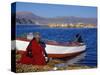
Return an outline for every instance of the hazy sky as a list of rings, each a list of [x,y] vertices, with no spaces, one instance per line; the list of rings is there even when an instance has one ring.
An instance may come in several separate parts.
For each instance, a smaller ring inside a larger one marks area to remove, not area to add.
[[[91,17],[96,18],[97,16],[97,8],[95,7],[79,6],[65,5],[59,5],[49,4],[45,4],[31,3],[17,2],[16,6],[16,10],[19,11],[27,11],[32,12],[37,15],[45,17],[50,17],[65,16],[70,16],[85,17]]]

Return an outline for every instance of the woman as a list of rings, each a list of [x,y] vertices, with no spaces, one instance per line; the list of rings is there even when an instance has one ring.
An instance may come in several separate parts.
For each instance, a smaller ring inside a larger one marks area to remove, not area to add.
[[[47,55],[45,49],[45,43],[43,42],[41,42],[40,38],[41,40],[41,36],[40,35],[37,31],[35,34],[34,32],[34,37],[29,44],[27,48],[25,53],[23,54],[21,59],[20,62],[24,64],[28,64],[39,65],[46,65],[45,55],[47,58]]]

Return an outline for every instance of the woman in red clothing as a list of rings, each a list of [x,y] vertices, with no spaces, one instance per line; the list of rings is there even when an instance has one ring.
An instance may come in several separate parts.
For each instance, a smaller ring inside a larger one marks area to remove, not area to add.
[[[26,50],[26,51],[22,56],[20,62],[23,64],[27,64],[40,65],[46,65],[45,55],[47,58],[47,55],[45,49],[45,43],[43,42],[41,42],[40,38],[41,40],[41,36],[40,35],[37,31],[35,34],[34,32],[34,37],[29,44]]]

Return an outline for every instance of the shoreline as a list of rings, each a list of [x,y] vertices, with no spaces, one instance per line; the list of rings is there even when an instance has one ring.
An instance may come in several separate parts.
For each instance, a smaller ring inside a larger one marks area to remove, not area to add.
[[[16,71],[17,73],[28,72],[36,72],[49,71],[53,71],[64,70],[68,71],[66,70],[73,70],[86,69],[90,69],[97,68],[97,66],[91,66],[79,64],[69,64],[71,65],[65,64],[65,62],[60,59],[53,59],[51,60],[45,65],[44,66],[34,65],[31,64],[29,65],[18,63],[16,63]],[[16,57],[16,61],[20,60],[21,55],[18,55],[17,53]]]
[[[34,27],[34,25],[35,24],[25,24],[27,25],[23,24],[16,24],[16,26],[33,26],[34,28],[46,28],[55,29],[53,28],[58,29],[97,29],[97,27],[49,27],[45,25],[41,26],[42,25],[35,25],[35,26],[39,26],[40,27]]]
[[[67,70],[65,71],[70,70],[78,70],[87,69],[91,69],[98,68],[96,66],[92,67],[91,66],[83,65],[76,64],[68,65],[61,67],[56,67],[51,64],[53,63],[49,64],[51,63],[48,64],[44,66],[32,65],[33,64],[28,65],[24,64],[16,64],[16,71],[17,73],[28,72],[39,72],[50,71],[54,71]]]

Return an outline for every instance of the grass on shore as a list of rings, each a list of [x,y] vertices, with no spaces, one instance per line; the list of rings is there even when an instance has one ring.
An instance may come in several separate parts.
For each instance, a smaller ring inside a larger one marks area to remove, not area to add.
[[[58,66],[55,67],[56,64],[60,64],[65,62],[63,61],[58,59],[54,59],[50,61],[46,64],[48,65],[43,66],[33,65],[32,64],[28,65],[19,63],[16,63],[16,71],[17,73],[30,72],[35,72],[48,71],[62,70],[67,70],[80,69],[85,69],[94,68],[96,67],[92,67],[84,65],[80,65],[76,64],[63,66],[61,67],[56,67]],[[21,55],[20,54],[16,54],[16,61],[20,60]]]

